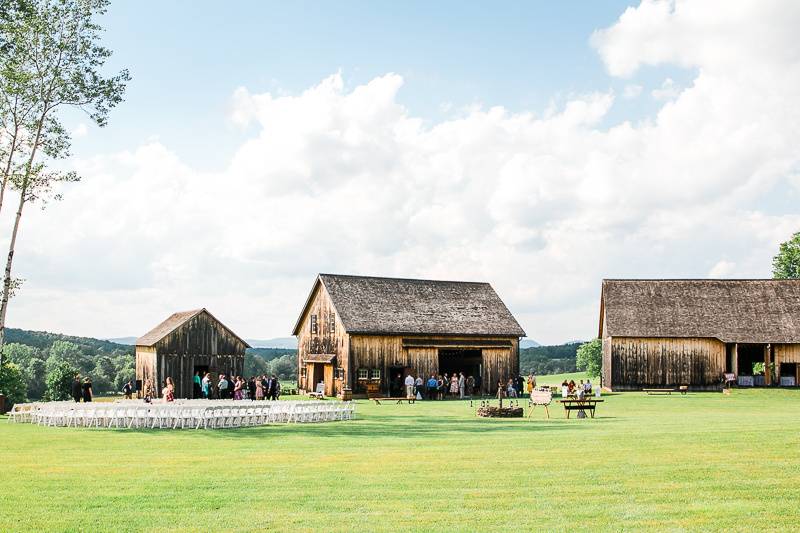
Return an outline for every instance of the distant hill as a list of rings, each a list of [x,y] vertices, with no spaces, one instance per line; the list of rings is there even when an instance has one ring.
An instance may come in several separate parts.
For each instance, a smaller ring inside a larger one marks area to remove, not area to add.
[[[22,344],[45,350],[49,350],[53,343],[58,340],[71,342],[81,347],[86,353],[101,352],[109,353],[117,351],[134,353],[130,346],[123,343],[115,342],[108,340],[75,336],[39,331],[32,331],[13,328],[7,328],[5,342]]]
[[[520,340],[520,347],[521,349],[537,347],[541,346],[541,344],[534,340],[528,338],[524,338]]]
[[[268,348],[291,349],[297,349],[297,339],[294,337],[283,337],[281,338],[276,338],[265,340],[249,339],[245,339],[247,343],[254,348]]]
[[[137,337],[121,337],[119,338],[112,338],[106,339],[107,341],[123,345],[129,345],[134,346],[137,339]]]

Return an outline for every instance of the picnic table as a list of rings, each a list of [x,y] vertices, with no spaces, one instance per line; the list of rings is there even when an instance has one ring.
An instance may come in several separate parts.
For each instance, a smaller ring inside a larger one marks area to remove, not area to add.
[[[370,397],[369,399],[375,402],[376,405],[381,405],[381,401],[385,401],[387,402],[394,401],[398,404],[400,404],[404,401],[406,401],[410,404],[415,403],[416,399],[415,397],[380,397],[376,396],[374,397]]]
[[[594,418],[596,406],[597,403],[605,402],[604,400],[595,398],[586,398],[582,400],[577,398],[575,399],[565,399],[559,400],[564,406],[567,417],[568,419],[570,416],[570,411],[576,410],[580,413],[582,412],[585,414],[586,409],[590,411],[591,418]]]

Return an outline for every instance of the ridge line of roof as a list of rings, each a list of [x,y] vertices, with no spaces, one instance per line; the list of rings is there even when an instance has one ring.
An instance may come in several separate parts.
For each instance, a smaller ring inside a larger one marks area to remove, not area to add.
[[[428,279],[418,278],[407,278],[399,277],[377,276],[357,275],[347,274],[319,273],[318,276],[327,276],[347,278],[373,279],[382,280],[405,281],[431,282],[436,283],[457,283],[461,284],[492,285],[488,282],[480,281],[441,280]]]

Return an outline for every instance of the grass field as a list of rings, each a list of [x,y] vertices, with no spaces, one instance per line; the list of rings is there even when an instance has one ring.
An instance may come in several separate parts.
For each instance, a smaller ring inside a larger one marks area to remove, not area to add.
[[[620,530],[793,530],[800,521],[800,390],[736,390],[730,397],[712,393],[650,397],[639,393],[607,395],[596,419],[568,420],[554,404],[549,421],[540,410],[527,420],[477,420],[467,402],[421,402],[415,405],[371,405],[359,401],[356,422],[208,431],[139,431],[50,428],[0,422],[4,468],[0,470],[0,530],[128,531],[133,530],[443,531]]]

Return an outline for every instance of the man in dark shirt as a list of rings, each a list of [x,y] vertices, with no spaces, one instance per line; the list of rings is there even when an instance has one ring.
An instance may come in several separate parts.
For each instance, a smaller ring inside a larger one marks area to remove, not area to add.
[[[80,402],[82,395],[82,386],[80,380],[80,375],[76,374],[73,381],[71,385],[71,394],[73,399],[76,403]]]

